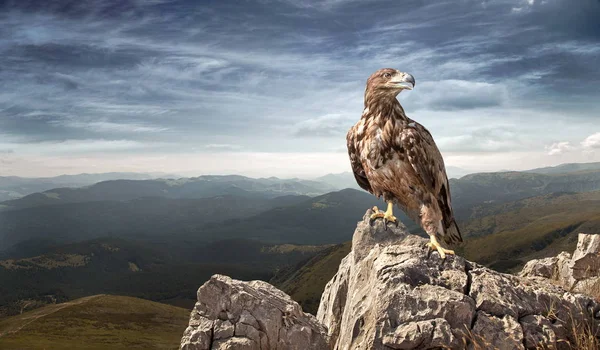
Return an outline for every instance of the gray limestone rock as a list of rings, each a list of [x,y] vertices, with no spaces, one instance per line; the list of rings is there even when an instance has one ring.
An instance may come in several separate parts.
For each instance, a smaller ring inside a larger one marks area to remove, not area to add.
[[[597,294],[600,289],[600,235],[594,234],[586,234],[580,233],[578,236],[578,242],[577,247],[572,256],[567,252],[562,252],[555,257],[531,260],[527,263],[519,274],[520,276],[532,278],[541,277],[552,280],[567,290],[590,295]]]
[[[454,349],[533,349],[546,346],[557,348],[571,340],[569,320],[593,320],[600,306],[596,301],[583,295],[569,293],[546,278],[526,278],[499,273],[456,256],[449,256],[443,261],[437,252],[429,252],[426,239],[408,234],[404,227],[391,224],[385,230],[381,220],[369,222],[370,210],[357,227],[353,239],[353,250],[342,262],[337,273],[327,285],[316,317],[327,327],[332,348],[336,350],[421,349],[447,348]],[[535,269],[545,276],[552,276],[557,265],[552,261],[543,268]]]
[[[600,235],[593,234],[591,235],[580,233],[578,237],[578,242],[577,247],[571,259],[570,269],[571,269],[573,278],[579,281],[587,278],[598,277],[600,274]]]
[[[215,275],[198,290],[198,301],[191,314],[189,325],[185,331],[181,343],[181,349],[190,350],[211,350],[215,349],[246,350],[259,350],[279,349],[302,350],[309,349],[322,350],[329,349],[326,329],[312,315],[302,312],[301,307],[287,295],[269,284],[261,281],[242,282],[222,275]]]

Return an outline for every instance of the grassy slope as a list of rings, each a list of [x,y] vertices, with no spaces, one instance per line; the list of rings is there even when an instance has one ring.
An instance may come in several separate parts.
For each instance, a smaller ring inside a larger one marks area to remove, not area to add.
[[[351,251],[351,241],[334,246],[322,252],[301,265],[282,272],[273,278],[270,282],[274,284],[289,295],[302,306],[304,311],[316,314],[319,304],[321,295],[326,285],[336,272],[342,259]]]
[[[589,233],[600,233],[600,192],[591,192],[576,194],[556,194],[531,198],[503,205],[497,208],[497,212],[488,209],[488,215],[472,220],[464,226],[465,231],[473,234],[459,250],[466,258],[492,267],[501,270],[513,270],[520,267],[528,259],[554,255],[563,250],[572,251],[576,244],[576,234],[580,232]],[[477,232],[484,232],[487,234],[477,237]]]
[[[133,241],[111,238],[104,238],[47,248],[44,254],[20,259],[0,260],[0,316],[17,314],[25,305],[29,309],[51,302],[52,297],[61,301],[69,300],[89,295],[108,293],[142,298],[190,308],[195,302],[197,288],[215,273],[225,274],[237,279],[248,280],[258,279],[269,280],[277,270],[310,258],[329,246],[299,246],[289,245],[275,246],[253,241],[240,239],[213,242],[209,244],[201,244],[187,241],[159,242]],[[29,251],[38,251],[44,247],[23,247],[23,256]]]
[[[119,296],[97,295],[74,300],[66,303],[52,305],[0,320],[0,348],[15,349],[129,349],[135,347],[150,349],[176,349],[189,318],[189,311],[185,309],[135,298]]]

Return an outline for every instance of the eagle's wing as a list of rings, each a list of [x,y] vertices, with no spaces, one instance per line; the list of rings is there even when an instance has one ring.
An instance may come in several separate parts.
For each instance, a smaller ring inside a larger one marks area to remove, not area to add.
[[[454,218],[451,203],[451,198],[449,184],[442,156],[434,141],[432,136],[429,131],[419,124],[413,122],[407,127],[403,129],[400,135],[400,141],[402,148],[404,148],[408,157],[408,161],[412,167],[415,173],[427,190],[436,197],[443,216],[443,223],[445,230],[443,238],[445,242],[450,243],[462,242],[462,238],[459,230]]]
[[[351,128],[347,134],[347,147],[353,173],[356,180],[359,186],[364,189],[372,193],[372,188],[367,177],[360,159],[360,149],[358,149],[356,139],[356,125]]]

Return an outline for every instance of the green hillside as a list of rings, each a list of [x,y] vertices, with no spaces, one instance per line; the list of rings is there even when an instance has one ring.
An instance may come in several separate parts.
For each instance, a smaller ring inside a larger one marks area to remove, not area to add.
[[[181,236],[201,237],[206,224],[250,217],[276,207],[291,205],[311,199],[306,196],[285,196],[281,198],[251,198],[228,195],[217,196],[217,197],[193,199],[179,198],[143,197],[124,201],[96,201],[37,206],[14,210],[0,211],[0,246],[6,249],[15,244],[32,239],[50,239],[64,243],[91,239],[105,236],[126,237],[143,237],[147,238]]]
[[[522,172],[510,172],[480,173],[467,175],[459,179],[450,179],[450,186],[455,214],[459,220],[464,221],[469,220],[472,216],[472,209],[479,206],[493,206],[497,204],[520,200],[526,198],[560,192],[588,192],[600,190],[600,169],[574,172],[553,174],[545,174]]]
[[[528,259],[554,255],[563,250],[572,251],[575,247],[578,233],[600,233],[600,191],[586,193],[570,194],[554,194],[530,198],[489,208],[483,209],[480,217],[467,222],[463,227],[463,231],[469,237],[463,246],[459,248],[459,252],[469,259],[492,267],[499,270],[512,270],[520,268]]]
[[[361,218],[367,208],[377,205],[383,207],[382,201],[364,191],[346,189],[316,197],[296,196],[287,196],[270,199],[262,198],[248,198],[230,195],[199,199],[147,197],[124,201],[99,201],[38,206],[16,210],[0,211],[0,246],[6,249],[23,241],[49,239],[65,243],[109,236],[125,238],[174,240],[183,238],[196,241],[210,241],[237,238],[250,239],[273,243],[318,244],[338,244],[349,239],[357,221]],[[400,219],[410,225],[410,221],[398,211]]]
[[[270,282],[289,295],[302,306],[303,310],[316,315],[320,301],[320,297],[326,285],[336,272],[342,259],[350,252],[352,245],[350,241],[343,244],[337,245],[323,251],[307,261],[279,272]]]
[[[269,280],[276,271],[311,257],[327,247],[286,245],[280,246],[242,239],[202,243],[190,241],[168,241],[154,242],[125,240],[112,238],[103,238],[95,240],[55,246],[26,246],[12,258],[0,260],[0,315],[11,315],[49,303],[70,300],[88,295],[107,293],[131,296],[191,308],[195,301],[197,288],[217,272],[244,280]],[[42,255],[27,255],[28,251],[46,249]]]
[[[325,194],[294,205],[272,209],[251,217],[226,224],[212,224],[207,226],[205,234],[208,238],[243,237],[261,241],[274,243],[315,244],[338,244],[350,240],[358,221],[360,221],[366,210],[376,205],[383,209],[385,204],[382,200],[366,192],[352,189],[345,189],[340,191]],[[408,226],[411,231],[417,233],[422,231],[397,208],[395,215]]]
[[[177,307],[130,297],[107,295],[95,295],[59,304],[50,305],[18,315],[0,319],[0,349],[78,349],[111,350],[136,348],[151,349],[177,349],[183,332],[189,320],[189,310]]]

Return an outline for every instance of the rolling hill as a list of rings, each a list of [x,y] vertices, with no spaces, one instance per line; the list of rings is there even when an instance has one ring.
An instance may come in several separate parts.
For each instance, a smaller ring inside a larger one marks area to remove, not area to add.
[[[459,250],[466,258],[484,264],[501,271],[518,269],[529,259],[556,255],[562,251],[573,251],[577,241],[577,233],[600,233],[600,191],[584,193],[557,193],[529,198],[517,201],[484,208],[477,209],[478,217],[467,222],[463,226],[463,230],[468,238],[465,243]]]
[[[473,208],[480,206],[491,206],[502,203],[558,192],[587,192],[600,190],[600,170],[584,171],[549,175],[543,174],[519,172],[504,172],[471,174],[458,179],[450,179],[450,186],[455,214],[459,220],[465,221],[471,218]]]
[[[242,237],[271,243],[320,244],[335,244],[349,240],[351,237],[357,222],[361,219],[367,209],[376,205],[384,209],[384,202],[366,192],[352,189],[344,189],[344,190],[328,193],[294,205],[272,209],[251,217],[226,224],[213,224],[207,225],[205,234],[208,239]],[[421,230],[401,212],[397,209],[396,214],[413,232],[417,233]]]
[[[545,174],[556,174],[574,172],[593,170],[600,170],[600,162],[594,162],[592,163],[568,163],[562,164],[555,166],[539,168],[524,171],[526,172]]]
[[[48,239],[65,243],[107,236],[142,239],[172,238],[177,237],[200,241],[211,241],[232,238],[245,238],[274,243],[319,244],[335,244],[347,240],[355,224],[367,208],[377,205],[383,208],[383,202],[363,191],[347,189],[316,197],[296,196],[277,197],[272,199],[262,198],[249,198],[231,195],[198,199],[141,198],[125,201],[100,201],[29,207],[19,210],[8,210],[0,212],[0,244],[5,250],[16,244],[33,239]],[[403,222],[410,222],[406,217],[399,215]]]
[[[54,177],[28,178],[13,176],[0,176],[0,202],[2,201],[20,198],[33,193],[46,191],[54,188],[65,187],[79,187],[91,185],[102,181],[115,180],[144,180],[160,178],[179,178],[179,176],[165,173],[148,173],[112,172],[110,173],[84,174],[72,175],[62,175]]]
[[[265,199],[288,195],[319,195],[334,190],[331,186],[321,182],[296,179],[260,178],[256,179],[235,175],[227,176],[202,176],[193,178],[143,180],[116,180],[100,182],[89,186],[77,188],[56,188],[46,191],[29,195],[22,198],[6,201],[0,203],[0,210],[12,210],[40,206],[97,201],[124,201],[147,197],[158,197],[176,199],[180,198],[191,199],[208,198],[218,196],[230,195],[241,197]]]
[[[316,315],[320,301],[320,297],[326,285],[335,274],[342,259],[350,252],[352,245],[350,241],[345,243],[331,247],[320,252],[315,256],[296,265],[291,266],[278,272],[269,282],[288,294],[301,305],[304,311]]]
[[[272,245],[243,239],[210,242],[168,240],[158,241],[141,241],[112,238],[101,238],[93,240],[62,245],[47,243],[36,246],[33,242],[17,246],[13,251],[11,257],[0,260],[0,316],[13,314],[51,302],[68,300],[94,294],[109,293],[132,296],[191,308],[194,303],[196,288],[214,274],[221,273],[240,279],[259,279],[268,280],[278,270],[313,256],[329,246]]]
[[[129,297],[109,295],[95,295],[63,303],[50,305],[0,320],[0,349],[88,349],[92,350],[141,348],[148,349],[178,349],[182,332],[186,328],[189,317],[189,310],[177,307]]]
[[[104,236],[145,238],[168,237],[175,235],[183,235],[202,238],[203,227],[209,223],[245,218],[284,205],[290,205],[307,200],[307,196],[287,196],[283,198],[252,198],[227,195],[210,198],[190,199],[175,199],[156,197],[138,198],[126,201],[97,201],[44,206],[36,206],[18,210],[0,211],[0,246],[5,250],[17,243],[33,239],[49,239],[59,242],[68,242],[86,240]]]

